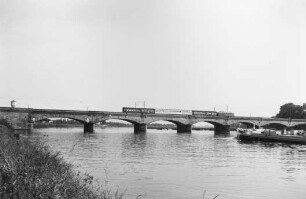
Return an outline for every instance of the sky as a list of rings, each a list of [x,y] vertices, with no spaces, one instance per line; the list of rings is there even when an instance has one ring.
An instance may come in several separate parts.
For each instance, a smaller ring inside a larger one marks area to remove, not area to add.
[[[302,0],[217,0],[70,0],[0,0],[0,107],[10,106],[10,100],[15,99],[18,107],[66,109],[120,111],[123,106],[134,106],[136,101],[146,101],[146,107],[197,110],[231,111],[240,116],[273,116],[283,104],[290,102],[300,105],[306,101],[306,2]]]

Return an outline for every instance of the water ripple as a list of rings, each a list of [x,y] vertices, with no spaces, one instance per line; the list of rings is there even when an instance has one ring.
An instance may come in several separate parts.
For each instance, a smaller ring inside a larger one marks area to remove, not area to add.
[[[244,143],[237,140],[234,132],[228,135],[216,135],[211,131],[197,131],[190,134],[178,134],[174,131],[166,131],[148,130],[147,134],[141,135],[134,134],[131,129],[98,129],[94,135],[84,135],[81,129],[75,129],[41,129],[34,132],[29,138],[43,141],[56,151],[60,151],[67,160],[77,165],[76,169],[91,173],[99,180],[105,182],[110,186],[126,189],[126,198],[135,198],[140,194],[146,194],[146,198],[173,198],[177,199],[190,198],[201,198],[204,190],[207,190],[207,198],[212,198],[220,193],[220,198],[255,199],[304,198],[306,194],[305,186],[306,182],[306,146],[262,143]]]

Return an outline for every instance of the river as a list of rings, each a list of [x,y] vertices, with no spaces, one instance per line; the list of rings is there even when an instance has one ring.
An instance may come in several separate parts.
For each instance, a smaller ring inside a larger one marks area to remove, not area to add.
[[[110,128],[102,129],[96,128],[95,134],[84,134],[82,128],[49,128],[47,129],[36,129],[29,135],[31,139],[37,139],[46,143],[55,151],[60,151],[65,160],[76,165],[76,169],[90,174],[106,187],[115,190],[125,191],[125,198],[134,199],[139,195],[144,195],[148,199],[171,199],[202,198],[205,191],[205,198],[214,198],[217,194],[220,199],[255,199],[306,198],[306,146],[296,145],[261,143],[245,143],[237,140],[235,131],[225,135],[215,135],[213,131],[194,131],[190,134],[178,134],[173,130],[160,130],[148,129],[147,134],[134,134],[132,128]]]

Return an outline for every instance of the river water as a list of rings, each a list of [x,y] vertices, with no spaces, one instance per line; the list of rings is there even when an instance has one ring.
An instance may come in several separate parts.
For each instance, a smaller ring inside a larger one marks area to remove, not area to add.
[[[237,141],[235,131],[227,135],[215,135],[213,131],[194,131],[190,134],[178,134],[173,130],[158,130],[148,129],[147,134],[134,134],[132,128],[116,128],[96,129],[95,134],[84,134],[82,128],[50,128],[48,129],[37,129],[30,134],[31,138],[44,141],[55,151],[60,151],[66,161],[76,164],[76,169],[90,174],[106,187],[115,190],[125,191],[125,199],[135,198],[139,195],[144,195],[148,199],[187,199],[202,198],[205,191],[205,198],[214,198],[217,194],[220,199],[274,199],[285,198],[289,199],[306,198],[306,146],[300,145],[257,143],[248,143]]]

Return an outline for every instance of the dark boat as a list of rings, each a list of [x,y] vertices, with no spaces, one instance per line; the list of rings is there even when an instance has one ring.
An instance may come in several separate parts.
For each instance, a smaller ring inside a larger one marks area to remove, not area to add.
[[[306,144],[306,132],[304,132],[298,135],[280,135],[278,134],[274,131],[266,130],[260,133],[253,133],[249,131],[244,131],[244,132],[240,130],[237,134],[237,139],[241,140],[242,141],[253,141],[272,142],[288,143],[293,144]]]

